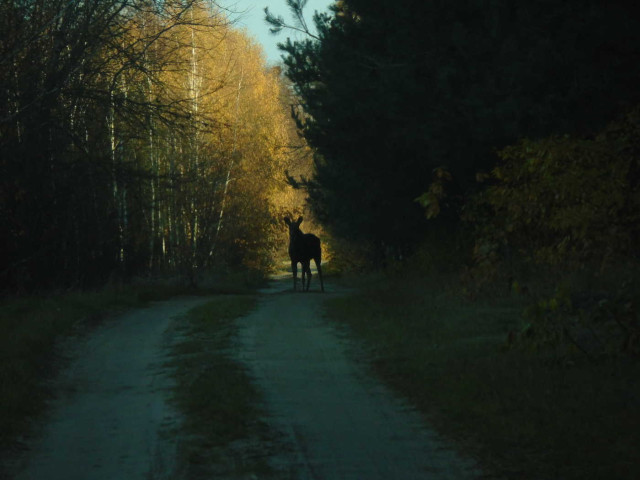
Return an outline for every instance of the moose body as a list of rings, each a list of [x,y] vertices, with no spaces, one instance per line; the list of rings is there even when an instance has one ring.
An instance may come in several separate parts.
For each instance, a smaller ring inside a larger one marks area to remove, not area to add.
[[[303,220],[303,217],[299,217],[297,221],[293,223],[287,216],[283,219],[289,228],[289,254],[291,262],[293,276],[294,292],[297,288],[297,264],[301,262],[302,270],[302,291],[308,291],[310,286],[311,277],[310,260],[313,259],[317,268],[321,286],[321,291],[324,292],[321,264],[321,246],[320,239],[316,236],[312,234],[304,234],[299,227]],[[306,278],[306,287],[305,284],[305,276]]]

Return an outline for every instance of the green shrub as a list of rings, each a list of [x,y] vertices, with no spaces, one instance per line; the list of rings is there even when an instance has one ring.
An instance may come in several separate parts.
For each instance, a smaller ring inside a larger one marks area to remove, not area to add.
[[[627,257],[633,256],[640,237],[640,108],[620,121],[613,123],[594,139],[582,139],[565,136],[555,136],[536,141],[525,139],[500,151],[501,164],[491,172],[489,185],[472,199],[465,208],[465,218],[473,223],[476,229],[476,242],[474,254],[478,265],[491,264],[503,259],[507,250],[513,249],[535,263],[557,266],[583,267],[588,265],[603,268]]]

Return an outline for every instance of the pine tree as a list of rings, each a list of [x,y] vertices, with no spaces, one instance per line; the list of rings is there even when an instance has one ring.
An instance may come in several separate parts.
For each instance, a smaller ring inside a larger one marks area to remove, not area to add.
[[[304,135],[316,152],[316,174],[307,184],[310,202],[320,217],[336,235],[372,244],[376,252],[399,251],[419,240],[425,229],[456,222],[455,208],[474,187],[476,171],[490,168],[496,161],[495,150],[525,136],[537,138],[552,133],[590,134],[618,113],[640,101],[640,91],[631,84],[640,73],[640,17],[638,7],[620,2],[591,1],[517,3],[482,0],[384,2],[363,0],[344,0],[333,5],[331,15],[315,15],[317,36],[281,43],[287,74],[294,84],[305,114],[297,116]],[[453,180],[440,219],[426,226],[414,199],[426,190],[440,166],[451,173]],[[304,1],[288,0],[298,30],[306,30],[301,22]],[[266,19],[278,32],[288,26],[285,20],[268,12]]]

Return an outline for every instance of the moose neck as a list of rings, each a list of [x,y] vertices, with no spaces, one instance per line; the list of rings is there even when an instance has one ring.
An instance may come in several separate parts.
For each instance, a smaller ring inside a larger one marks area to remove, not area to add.
[[[303,238],[304,234],[300,229],[296,229],[298,230],[293,231],[290,236],[290,242],[293,243],[300,241]]]
[[[291,257],[292,256],[297,258],[305,255],[305,244],[304,233],[297,229],[297,230],[290,232],[289,252]]]

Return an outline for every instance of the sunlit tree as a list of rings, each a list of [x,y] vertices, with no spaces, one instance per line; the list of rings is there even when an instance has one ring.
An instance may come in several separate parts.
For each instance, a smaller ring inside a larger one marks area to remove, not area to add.
[[[193,283],[202,269],[232,263],[264,268],[275,238],[269,226],[273,224],[272,193],[282,186],[289,120],[280,102],[281,80],[276,71],[268,70],[259,48],[209,1],[96,0],[87,2],[1,2],[0,8],[0,146],[3,237],[2,281],[12,288],[100,283],[111,276],[169,272],[184,272]]]

